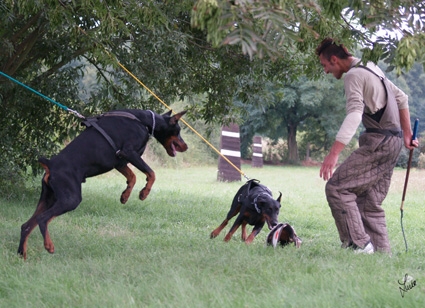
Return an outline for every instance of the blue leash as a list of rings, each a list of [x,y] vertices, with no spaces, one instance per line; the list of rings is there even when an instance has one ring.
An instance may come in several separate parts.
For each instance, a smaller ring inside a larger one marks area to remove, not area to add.
[[[39,92],[24,84],[8,75],[0,71],[0,75],[4,76],[5,77],[32,92],[38,95],[54,104],[63,109],[73,114],[82,119],[85,119],[85,117],[76,111],[65,106],[61,104],[46,96]]]

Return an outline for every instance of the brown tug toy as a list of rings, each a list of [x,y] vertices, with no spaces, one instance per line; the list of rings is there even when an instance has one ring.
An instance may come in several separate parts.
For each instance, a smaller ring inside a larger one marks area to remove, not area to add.
[[[293,244],[298,248],[300,248],[302,241],[297,235],[294,228],[290,225],[286,223],[279,223],[271,230],[267,237],[267,244],[268,246],[272,246],[275,248],[278,244],[283,247],[291,243],[295,243]]]

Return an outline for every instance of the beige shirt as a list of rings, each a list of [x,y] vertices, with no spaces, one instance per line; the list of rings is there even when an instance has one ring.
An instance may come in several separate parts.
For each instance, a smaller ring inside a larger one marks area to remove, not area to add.
[[[351,65],[351,69],[344,75],[344,84],[346,99],[346,111],[347,115],[335,139],[344,144],[348,144],[354,135],[361,121],[363,113],[372,114],[383,108],[386,104],[386,92],[382,80],[364,68],[355,67],[361,60],[357,58],[354,58]],[[408,96],[388,79],[388,83],[394,93],[397,103],[399,109],[404,109],[408,108]],[[380,68],[370,61],[366,66],[385,79],[385,75]]]

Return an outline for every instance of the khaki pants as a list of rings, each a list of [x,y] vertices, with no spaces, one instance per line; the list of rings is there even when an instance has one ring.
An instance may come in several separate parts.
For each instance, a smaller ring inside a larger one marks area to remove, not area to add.
[[[390,137],[374,133],[366,133],[360,136],[359,143],[360,147],[349,156],[337,169],[326,185],[326,196],[339,233],[340,239],[343,245],[354,244],[363,248],[370,240],[376,251],[391,252],[386,225],[385,213],[381,205],[388,192],[394,167],[397,161],[403,142],[402,138],[396,137]]]

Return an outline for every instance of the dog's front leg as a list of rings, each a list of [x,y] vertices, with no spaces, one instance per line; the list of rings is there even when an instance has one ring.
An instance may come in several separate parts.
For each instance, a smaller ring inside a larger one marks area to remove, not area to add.
[[[155,174],[152,169],[149,173],[149,171],[144,172],[144,173],[146,176],[146,184],[144,188],[140,191],[139,196],[140,200],[145,200],[149,194],[154,183],[156,178],[155,179]]]
[[[251,244],[256,236],[259,234],[262,229],[264,225],[264,223],[260,224],[262,225],[255,225],[251,233],[245,241],[246,244]]]
[[[123,150],[121,151],[120,152],[120,156],[125,159],[142,172],[146,175],[146,184],[144,188],[140,191],[139,196],[140,200],[145,200],[149,194],[154,183],[156,178],[155,179],[155,174],[153,170],[146,164],[140,156],[140,154],[135,151],[129,151]]]
[[[120,173],[126,177],[127,181],[127,186],[125,190],[122,193],[120,200],[121,203],[124,204],[128,201],[130,195],[136,182],[136,177],[135,175],[130,168],[126,165],[124,166],[115,168],[120,172]]]
[[[245,220],[242,224],[242,232],[241,237],[242,241],[246,241],[247,239],[247,234],[246,227],[247,223]]]

